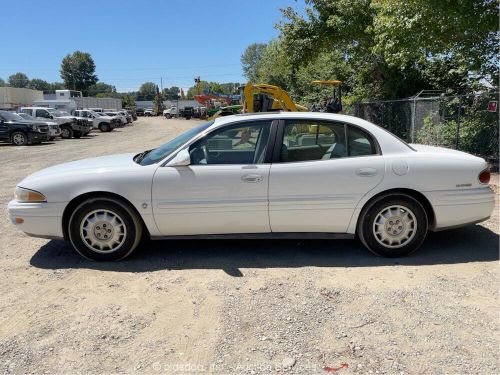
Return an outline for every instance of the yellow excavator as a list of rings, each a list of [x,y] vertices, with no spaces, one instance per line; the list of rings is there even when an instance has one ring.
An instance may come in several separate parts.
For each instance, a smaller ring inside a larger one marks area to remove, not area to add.
[[[298,104],[294,103],[289,94],[281,88],[277,86],[265,84],[252,84],[249,82],[243,87],[243,105],[242,112],[247,113],[259,112],[280,111],[280,110],[294,112],[300,111],[305,112],[309,110],[307,108]]]

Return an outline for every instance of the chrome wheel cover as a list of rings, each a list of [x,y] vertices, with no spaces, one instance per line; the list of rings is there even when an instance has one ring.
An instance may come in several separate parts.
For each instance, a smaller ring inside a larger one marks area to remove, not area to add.
[[[109,210],[101,209],[88,213],[83,219],[80,226],[80,235],[82,240],[90,250],[100,253],[110,253],[116,251],[122,246],[126,239],[127,229],[122,218],[117,214]]]
[[[25,143],[25,137],[24,135],[20,133],[16,133],[13,137],[12,139],[15,145],[21,145]]]
[[[69,129],[63,128],[61,132],[62,136],[64,137],[68,137],[70,136],[70,132]]]
[[[414,213],[406,207],[398,205],[386,207],[376,215],[373,225],[373,233],[375,238],[383,247],[396,249],[407,245],[415,236],[417,229],[417,222]]]

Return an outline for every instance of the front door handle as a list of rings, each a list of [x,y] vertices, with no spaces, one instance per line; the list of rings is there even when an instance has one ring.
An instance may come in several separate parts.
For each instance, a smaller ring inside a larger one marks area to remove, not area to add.
[[[241,177],[241,179],[242,181],[251,183],[260,182],[263,180],[263,176],[259,174],[246,174]]]
[[[361,169],[357,169],[355,173],[359,176],[362,177],[367,177],[374,176],[377,174],[377,170],[374,168],[359,168]]]

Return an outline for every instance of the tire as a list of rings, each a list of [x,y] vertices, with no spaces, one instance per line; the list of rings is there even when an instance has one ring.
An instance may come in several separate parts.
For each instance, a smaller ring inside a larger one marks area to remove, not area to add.
[[[166,117],[168,119],[169,119],[173,116],[171,114],[167,114]]]
[[[65,127],[61,127],[61,138],[65,139],[69,139],[73,137],[73,130],[68,126],[63,126]]]
[[[143,230],[141,221],[133,210],[125,204],[116,199],[104,197],[96,197],[88,200],[82,203],[75,209],[70,218],[68,225],[69,238],[74,248],[79,254],[88,259],[98,261],[115,261],[123,259],[129,255],[135,250],[141,239]],[[113,236],[114,242],[102,238],[107,235]],[[88,219],[94,220],[97,219],[97,222],[91,223]],[[110,220],[114,216],[114,221]]]
[[[73,133],[73,137],[77,139],[81,138],[82,134],[80,131],[74,131]]]
[[[428,219],[424,208],[417,200],[410,196],[398,193],[394,194],[383,195],[367,205],[360,214],[360,219],[358,223],[358,235],[362,243],[372,252],[377,255],[387,257],[397,257],[409,255],[418,249],[422,244],[426,237],[428,226]]]
[[[103,132],[107,132],[111,131],[111,128],[109,124],[107,123],[100,123],[99,126],[100,131]]]
[[[13,145],[18,146],[24,146],[28,144],[28,139],[27,135],[23,132],[19,131],[15,131],[17,132],[12,133],[11,137],[11,141]]]
[[[54,137],[50,137],[49,136],[48,141],[52,141],[56,138]]]

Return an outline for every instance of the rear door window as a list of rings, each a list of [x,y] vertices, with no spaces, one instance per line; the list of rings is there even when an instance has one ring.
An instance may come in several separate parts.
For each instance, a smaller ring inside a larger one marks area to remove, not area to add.
[[[293,120],[285,122],[283,141],[281,147],[280,158],[280,162],[294,162],[320,160],[347,157],[347,150],[345,136],[345,125],[340,123],[311,121],[305,120]]]

